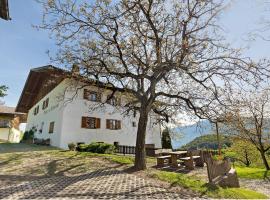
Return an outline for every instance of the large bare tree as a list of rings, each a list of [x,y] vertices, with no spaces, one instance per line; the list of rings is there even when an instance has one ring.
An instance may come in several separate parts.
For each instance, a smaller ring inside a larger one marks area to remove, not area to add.
[[[120,0],[113,1],[107,0],[85,1],[65,0],[38,0],[44,7],[44,20],[40,28],[47,29],[52,33],[52,37],[56,39],[59,50],[54,60],[69,66],[73,63],[77,63],[82,77],[99,81],[104,83],[112,90],[119,88],[126,96],[130,97],[125,105],[127,111],[136,110],[140,113],[137,132],[135,166],[138,171],[146,168],[145,155],[145,142],[146,128],[150,112],[158,113],[161,120],[169,121],[181,113],[192,112],[199,116],[203,116],[208,107],[223,101],[219,91],[224,92],[231,85],[239,85],[242,81],[249,82],[260,74],[262,69],[251,63],[246,59],[241,59],[240,50],[231,48],[223,42],[218,24],[218,17],[224,6],[223,1],[205,0]]]

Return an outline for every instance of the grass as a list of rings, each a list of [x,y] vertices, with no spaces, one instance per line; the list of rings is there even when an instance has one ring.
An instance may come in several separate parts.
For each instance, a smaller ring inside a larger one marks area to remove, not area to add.
[[[262,168],[248,167],[235,167],[239,178],[254,179],[265,179],[266,177],[270,177],[270,171],[266,171],[266,170]]]
[[[177,185],[182,187],[187,188],[201,195],[201,196],[205,195],[209,197],[216,198],[237,199],[267,199],[267,196],[263,194],[251,190],[240,188],[223,188],[215,186],[210,185],[201,180],[195,179],[187,175],[178,173],[170,172],[158,171],[154,171],[156,172],[150,172],[150,176],[151,176],[160,180],[168,182],[172,184],[173,185]]]
[[[47,176],[55,176],[63,173],[67,173],[75,175],[79,173],[85,173],[100,168],[109,166],[111,162],[126,165],[132,165],[134,162],[134,156],[125,156],[113,154],[101,154],[86,152],[65,151],[55,148],[35,145],[23,144],[8,144],[0,143],[0,172],[9,175],[15,175],[19,174],[27,176],[29,175],[38,177]],[[170,183],[173,185],[178,185],[182,187],[187,188],[203,196],[206,196],[214,198],[232,198],[237,199],[241,198],[246,199],[251,199],[255,198],[259,199],[268,198],[264,195],[253,191],[240,188],[228,188],[214,187],[207,184],[198,178],[191,177],[185,174],[160,171],[150,168],[146,171],[153,177]],[[237,170],[240,177],[250,178],[250,176],[254,178],[262,177],[264,170],[259,168],[250,168],[238,167]],[[153,164],[157,161],[153,158],[147,158],[147,163]],[[41,163],[45,160],[49,161],[45,163]],[[22,165],[27,166],[22,168]]]
[[[32,144],[16,143],[6,143],[0,142],[0,153],[10,153],[27,152],[38,151],[55,150],[59,150],[59,148],[48,146],[44,146]]]

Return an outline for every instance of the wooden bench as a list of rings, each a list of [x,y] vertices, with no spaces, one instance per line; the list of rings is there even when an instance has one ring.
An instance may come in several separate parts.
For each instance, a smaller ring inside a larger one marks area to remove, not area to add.
[[[155,150],[155,156],[165,156],[169,154],[171,151],[172,153],[172,149],[159,149]]]
[[[157,157],[157,166],[160,167],[164,167],[167,160],[168,163],[170,163],[171,157],[172,156],[168,155],[166,156],[161,156]]]
[[[194,165],[193,161],[194,159],[197,167],[196,159],[197,160],[201,157],[199,156],[189,156],[191,157],[186,157],[178,158],[183,161],[184,161],[184,164],[187,169],[192,170],[194,169]]]

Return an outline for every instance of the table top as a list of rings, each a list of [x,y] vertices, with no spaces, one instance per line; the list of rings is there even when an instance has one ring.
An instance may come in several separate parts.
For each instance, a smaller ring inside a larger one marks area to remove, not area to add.
[[[186,154],[188,152],[186,151],[177,151],[173,152],[169,152],[168,154],[173,154],[177,155]]]

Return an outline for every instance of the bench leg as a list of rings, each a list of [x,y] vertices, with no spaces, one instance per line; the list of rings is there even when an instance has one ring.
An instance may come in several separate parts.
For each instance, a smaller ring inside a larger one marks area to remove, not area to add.
[[[195,160],[195,165],[199,167],[204,167],[204,163],[202,159],[200,158],[196,159]]]
[[[178,167],[177,159],[177,155],[171,155],[171,165],[174,167]]]
[[[160,167],[164,167],[164,160],[162,159],[157,159],[157,166]]]
[[[184,164],[186,168],[186,169],[193,170],[194,170],[194,165],[193,160],[189,159],[191,160],[186,160],[185,159]]]

